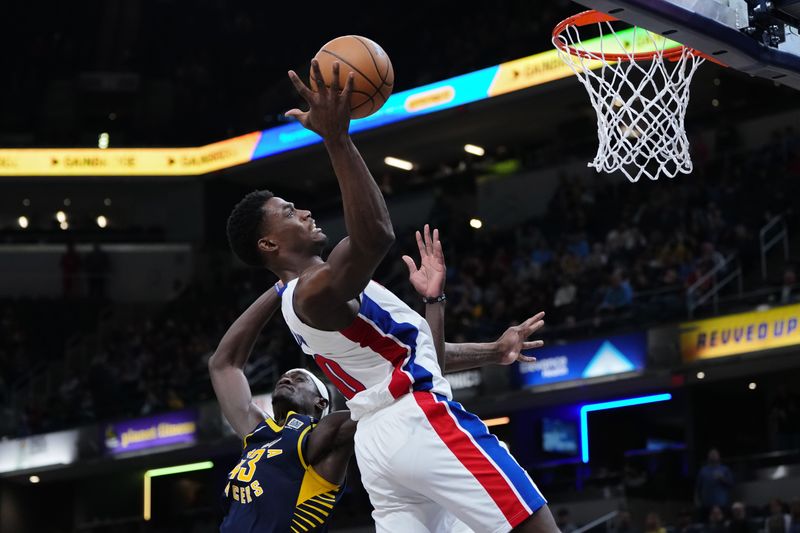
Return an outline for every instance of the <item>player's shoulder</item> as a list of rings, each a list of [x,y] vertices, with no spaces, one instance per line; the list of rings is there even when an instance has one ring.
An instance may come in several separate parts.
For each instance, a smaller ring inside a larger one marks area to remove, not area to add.
[[[288,414],[283,427],[294,430],[302,429],[309,426],[312,428],[318,423],[317,419],[309,415],[298,413],[293,411]]]

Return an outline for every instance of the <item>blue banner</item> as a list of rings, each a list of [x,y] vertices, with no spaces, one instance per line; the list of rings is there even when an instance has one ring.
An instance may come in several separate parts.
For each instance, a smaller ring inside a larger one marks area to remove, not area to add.
[[[548,346],[523,353],[537,357],[537,362],[515,364],[513,368],[514,378],[520,387],[530,387],[573,380],[578,380],[644,370],[646,363],[647,339],[645,331],[631,334],[596,339],[558,346]]]

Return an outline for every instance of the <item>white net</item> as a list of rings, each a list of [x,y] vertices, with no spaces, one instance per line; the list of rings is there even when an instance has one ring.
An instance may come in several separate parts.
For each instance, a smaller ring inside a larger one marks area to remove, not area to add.
[[[582,40],[580,31],[583,26],[569,24],[552,38],[560,57],[575,73],[588,92],[598,119],[598,149],[594,159],[587,165],[601,172],[622,171],[632,183],[644,176],[654,181],[663,175],[672,178],[679,173],[690,174],[693,168],[684,123],[685,114],[689,99],[689,87],[693,74],[704,59],[667,38],[636,27],[616,31],[609,20],[591,24],[599,29],[599,37]]]

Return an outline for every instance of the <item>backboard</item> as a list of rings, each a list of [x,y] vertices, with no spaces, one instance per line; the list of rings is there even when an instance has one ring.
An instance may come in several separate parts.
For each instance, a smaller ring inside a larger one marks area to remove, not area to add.
[[[684,45],[706,53],[719,63],[754,76],[765,78],[800,90],[800,0],[574,0],[579,4],[591,9],[610,14],[623,21],[665,36]]]

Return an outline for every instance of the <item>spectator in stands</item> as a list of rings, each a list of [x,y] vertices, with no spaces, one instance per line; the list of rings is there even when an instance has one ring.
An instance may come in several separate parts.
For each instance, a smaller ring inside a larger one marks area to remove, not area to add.
[[[628,280],[624,278],[622,271],[618,269],[612,273],[610,280],[610,285],[605,291],[602,302],[600,306],[600,310],[613,312],[622,310],[631,306],[633,301],[633,290]]]
[[[556,523],[561,533],[572,533],[578,527],[572,522],[570,512],[567,508],[562,508],[558,510],[556,517]]]
[[[746,512],[746,508],[743,502],[737,501],[732,504],[731,509],[731,519],[726,524],[726,529],[727,533],[751,533],[752,531]]]
[[[638,530],[634,526],[630,511],[622,507],[613,521],[609,522],[607,527],[608,533],[638,533]]]
[[[730,469],[721,463],[719,451],[713,447],[708,454],[708,463],[702,467],[698,474],[696,484],[696,499],[705,515],[714,506],[718,506],[722,508],[727,507],[730,501],[730,494],[733,483],[733,475]]]
[[[108,254],[102,250],[98,243],[94,243],[92,250],[85,258],[85,268],[87,275],[89,297],[96,301],[101,301],[105,299],[107,278],[110,270],[110,262]]]
[[[68,241],[66,250],[60,260],[60,266],[62,274],[62,284],[63,296],[68,299],[76,297],[78,289],[79,275],[81,264],[80,256],[76,251],[74,242]]]
[[[790,509],[790,526],[789,533],[800,533],[800,498],[796,498],[791,504]]]
[[[704,533],[726,533],[725,517],[721,507],[719,505],[715,505],[710,508],[707,524]]]
[[[782,304],[788,304],[796,302],[800,299],[799,291],[797,285],[796,272],[791,268],[787,268],[784,272],[782,285],[780,291],[779,302]]]
[[[785,512],[783,503],[780,499],[776,498],[770,501],[770,515],[766,518],[764,530],[765,533],[789,533],[791,525],[791,515]]]
[[[769,418],[771,434],[771,447],[776,450],[788,450],[800,447],[800,400],[797,395],[790,392],[783,384],[778,390],[770,408]]]
[[[675,533],[697,533],[701,529],[701,525],[694,523],[693,518],[693,513],[690,509],[685,509],[680,512],[679,511]]]
[[[666,533],[666,528],[661,524],[661,520],[659,514],[654,512],[647,513],[645,520],[645,527],[644,529],[645,533]]]

